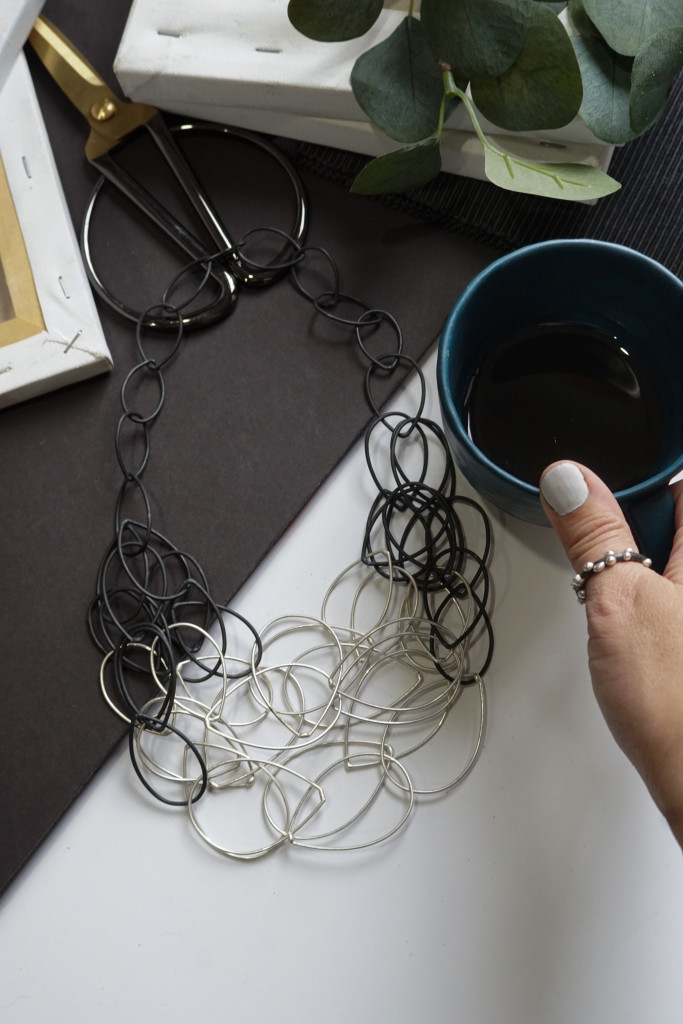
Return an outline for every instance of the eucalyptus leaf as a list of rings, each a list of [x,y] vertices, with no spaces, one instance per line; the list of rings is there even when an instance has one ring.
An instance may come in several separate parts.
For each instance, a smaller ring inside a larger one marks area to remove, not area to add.
[[[603,40],[597,37],[571,37],[582,73],[584,95],[579,114],[597,138],[611,144],[623,144],[635,138],[637,133],[631,128],[630,115],[631,62],[610,49]]]
[[[371,195],[407,192],[425,184],[438,174],[441,168],[441,160],[439,140],[434,136],[417,143],[378,157],[370,161],[357,176],[351,186],[350,192],[360,194]]]
[[[582,102],[582,81],[580,68],[571,42],[562,24],[554,13],[542,4],[534,4],[524,44],[513,65],[500,76],[493,78],[473,78],[471,84],[472,96],[479,110],[494,124],[509,131],[527,131],[562,127],[571,121],[577,114]]]
[[[594,200],[615,192],[621,187],[617,181],[597,168],[580,164],[536,164],[506,155],[487,145],[485,149],[485,172],[488,179],[500,187],[513,191],[566,200]]]
[[[665,105],[673,80],[683,68],[683,26],[656,33],[639,50],[634,59],[631,78],[630,121],[632,129],[637,133],[645,131],[658,117]]]
[[[377,20],[383,8],[383,0],[289,0],[288,9],[288,16],[291,23],[299,32],[311,39],[324,42],[346,41],[365,34]]]
[[[351,73],[351,84],[355,98],[363,110],[378,127],[391,137],[403,142],[417,142],[434,133],[438,126],[441,101],[443,97],[442,74],[433,53],[424,38],[420,21],[412,17],[406,17],[389,37],[367,51],[358,58]]]
[[[447,86],[448,91],[458,95],[470,117],[473,128],[484,149],[486,177],[493,183],[508,190],[575,201],[594,200],[618,190],[621,185],[599,169],[587,165],[575,164],[539,164],[504,153],[491,144],[483,133],[471,100],[451,81]]]
[[[583,0],[585,11],[609,46],[619,54],[633,57],[647,40],[660,31],[683,24],[683,0]]]
[[[600,34],[586,13],[583,0],[569,0],[569,15],[573,26],[578,34],[585,38],[591,36],[601,38]]]
[[[455,74],[463,77],[494,76],[502,74],[514,61],[522,47],[533,4],[530,0],[422,0],[420,15],[426,38],[437,58],[451,66]]]

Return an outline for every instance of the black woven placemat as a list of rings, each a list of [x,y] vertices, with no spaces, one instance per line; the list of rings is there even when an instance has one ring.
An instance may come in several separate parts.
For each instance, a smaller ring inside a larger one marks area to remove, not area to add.
[[[636,249],[656,259],[680,276],[683,270],[683,74],[676,81],[663,116],[651,130],[629,145],[616,149],[609,171],[622,185],[622,189],[591,206],[503,191],[487,182],[441,173],[433,182],[409,194],[376,198],[381,202],[477,240],[504,252],[533,242],[562,237],[587,237],[616,242]],[[309,143],[279,140],[280,144],[299,166],[347,186],[367,161],[367,157]]]

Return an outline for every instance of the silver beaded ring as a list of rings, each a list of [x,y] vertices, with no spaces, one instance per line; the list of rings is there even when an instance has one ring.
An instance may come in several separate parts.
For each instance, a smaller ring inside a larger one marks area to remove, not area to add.
[[[607,551],[601,559],[587,562],[583,565],[582,570],[573,577],[571,585],[580,603],[585,603],[586,599],[585,582],[593,575],[601,572],[606,568],[610,567],[620,562],[637,562],[650,569],[652,565],[652,560],[629,547],[622,552]]]

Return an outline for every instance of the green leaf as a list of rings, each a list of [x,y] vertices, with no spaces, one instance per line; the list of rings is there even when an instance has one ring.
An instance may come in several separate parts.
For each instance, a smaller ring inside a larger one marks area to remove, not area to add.
[[[535,3],[524,44],[514,64],[497,78],[476,78],[471,81],[472,96],[478,108],[491,122],[509,131],[524,131],[558,128],[570,122],[577,114],[582,102],[582,79],[574,49],[565,29],[555,14],[542,4]]]
[[[615,192],[621,185],[608,175],[597,168],[580,164],[536,164],[509,156],[487,145],[485,149],[485,173],[489,180],[500,187],[513,191],[566,200],[593,200]]]
[[[441,101],[443,97],[442,75],[435,58],[424,37],[420,21],[407,16],[389,37],[360,56],[355,63],[351,75],[351,83],[355,98],[363,110],[378,127],[394,139],[405,142],[417,142],[434,133],[438,127]]]
[[[579,114],[598,139],[611,144],[622,144],[635,138],[636,134],[631,128],[629,112],[631,79],[631,61],[613,52],[599,37],[584,38],[571,37],[582,73],[584,95]]]
[[[600,37],[600,34],[586,13],[583,0],[569,0],[569,13],[572,24],[580,36],[584,37]]]
[[[640,48],[635,57],[631,76],[630,121],[632,129],[639,134],[645,131],[659,116],[665,106],[669,91],[675,77],[683,68],[683,27],[678,27],[655,34]]]
[[[490,143],[483,133],[474,108],[468,96],[454,84],[446,72],[444,76],[447,95],[452,93],[460,98],[471,119],[474,130],[484,149],[486,175],[494,184],[509,190],[569,200],[593,200],[620,189],[619,183],[596,168],[579,164],[538,164],[502,152]]]
[[[468,78],[482,76],[496,76],[502,74],[514,61],[522,47],[532,7],[531,0],[422,0],[420,16],[427,40],[438,59],[450,65],[456,74]]]
[[[434,136],[417,143],[378,157],[369,162],[357,176],[351,186],[350,192],[361,194],[386,194],[410,191],[421,186],[437,175],[441,168],[441,161],[439,139]]]
[[[309,38],[324,42],[344,41],[355,38],[366,33],[373,25],[381,13],[383,6],[383,0],[289,0],[288,9],[288,16],[291,23],[298,31]]]
[[[585,11],[609,46],[618,53],[627,56],[634,56],[646,40],[662,30],[683,24],[683,12],[681,0],[583,0]]]

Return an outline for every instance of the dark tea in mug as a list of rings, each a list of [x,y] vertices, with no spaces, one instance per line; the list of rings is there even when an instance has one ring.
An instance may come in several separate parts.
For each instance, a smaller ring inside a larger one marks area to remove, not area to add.
[[[558,322],[527,327],[493,345],[483,356],[467,386],[462,413],[463,422],[474,444],[495,464],[522,481],[535,485],[545,467],[559,458],[572,459],[591,466],[617,492],[644,481],[660,463],[666,432],[663,402],[652,376],[636,355],[626,335],[576,323]]]
[[[626,514],[638,546],[649,554],[659,570],[667,564],[674,532],[673,502],[667,485],[683,466],[683,282],[655,260],[618,244],[590,239],[557,239],[525,246],[501,257],[484,270],[464,289],[447,318],[439,345],[437,380],[444,430],[456,465],[477,492],[505,512],[533,524],[548,525],[537,484],[544,467],[563,458],[588,465],[606,480]]]

